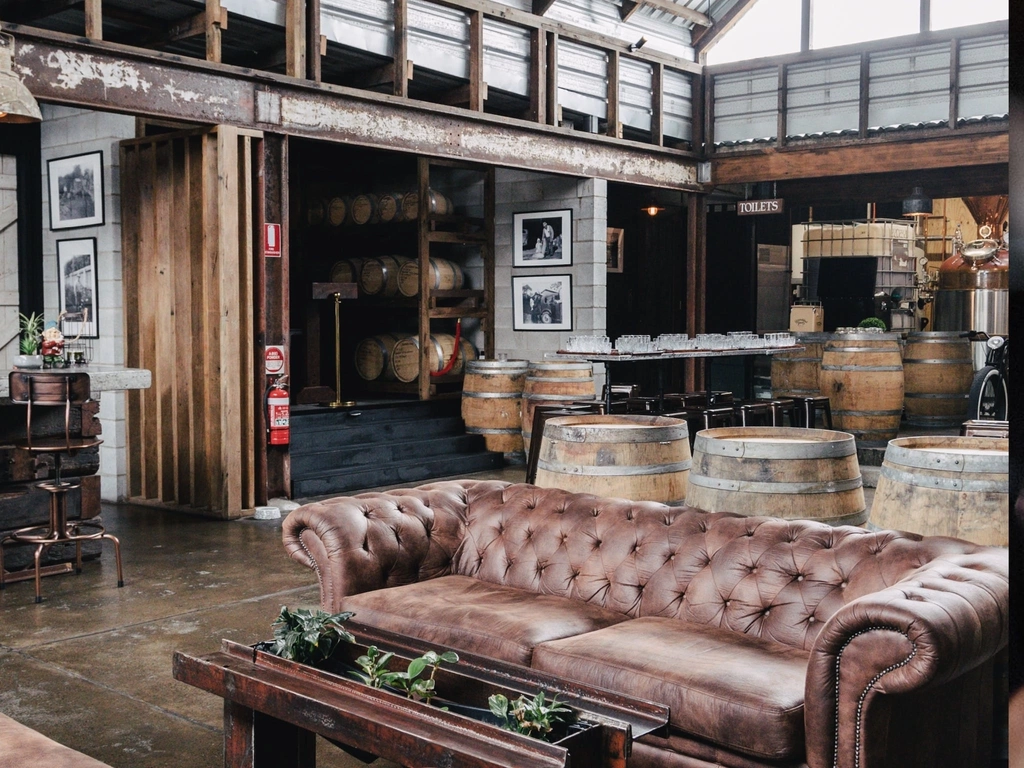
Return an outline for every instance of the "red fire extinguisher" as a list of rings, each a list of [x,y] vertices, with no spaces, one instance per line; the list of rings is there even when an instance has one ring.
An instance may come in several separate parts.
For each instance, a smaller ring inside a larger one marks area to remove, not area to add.
[[[287,375],[281,375],[276,378],[270,386],[266,395],[268,435],[269,445],[287,445],[290,440],[289,407],[289,396],[286,386]]]

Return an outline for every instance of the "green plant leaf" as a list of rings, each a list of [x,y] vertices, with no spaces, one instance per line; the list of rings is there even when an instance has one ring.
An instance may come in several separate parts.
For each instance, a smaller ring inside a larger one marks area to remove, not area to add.
[[[428,662],[424,656],[411,661],[408,667],[408,675],[411,679],[419,676],[426,667]]]
[[[452,663],[457,663],[459,660],[458,654],[453,651],[447,651],[441,654],[440,659],[445,662]]]

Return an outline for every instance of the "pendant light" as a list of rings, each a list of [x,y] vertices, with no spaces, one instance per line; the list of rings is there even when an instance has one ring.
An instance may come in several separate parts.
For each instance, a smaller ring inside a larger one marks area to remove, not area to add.
[[[912,188],[911,195],[902,201],[902,211],[904,216],[911,217],[923,217],[931,214],[933,209],[931,198],[926,197],[921,186],[916,186]]]
[[[41,115],[38,103],[21,80],[13,73],[14,37],[0,30],[0,122],[11,123],[28,123],[41,121]]]

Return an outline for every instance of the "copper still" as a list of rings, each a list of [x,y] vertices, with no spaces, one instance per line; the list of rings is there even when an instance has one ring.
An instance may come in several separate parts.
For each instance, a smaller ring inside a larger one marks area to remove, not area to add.
[[[1008,207],[1006,195],[993,198],[964,198],[980,225],[979,230],[980,239],[966,243],[954,242],[953,254],[940,265],[937,293],[935,297],[934,331],[983,331],[989,334],[1008,335],[1009,276],[1008,227],[1000,240],[992,239],[993,232],[1002,222]]]

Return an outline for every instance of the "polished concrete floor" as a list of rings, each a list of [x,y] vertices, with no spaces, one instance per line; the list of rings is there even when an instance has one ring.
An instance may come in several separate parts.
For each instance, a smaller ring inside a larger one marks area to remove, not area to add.
[[[270,625],[282,606],[317,606],[319,595],[312,572],[289,559],[281,546],[281,521],[215,521],[149,507],[104,504],[103,517],[109,529],[121,538],[126,585],[117,590],[114,562],[108,548],[99,562],[86,563],[83,574],[47,578],[43,580],[44,603],[34,604],[32,581],[15,583],[0,593],[0,712],[64,744],[119,768],[211,768],[222,764],[222,700],[172,679],[171,660],[176,649],[198,654],[216,651],[222,637],[247,644],[270,637]],[[362,764],[323,741],[318,746],[318,764],[330,768],[354,768]],[[475,475],[519,482],[525,475],[523,466]],[[0,744],[1,768],[37,768],[5,764]],[[392,763],[377,761],[376,766],[394,768]]]

